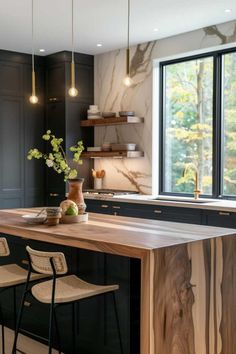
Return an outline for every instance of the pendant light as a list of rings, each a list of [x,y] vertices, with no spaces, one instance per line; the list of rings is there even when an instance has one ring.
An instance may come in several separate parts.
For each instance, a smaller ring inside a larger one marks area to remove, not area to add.
[[[31,15],[32,35],[32,94],[29,99],[29,100],[31,104],[37,104],[38,102],[38,98],[36,95],[35,75],[35,70],[34,45],[34,0],[32,0],[31,13],[32,11]]]
[[[75,71],[74,54],[74,0],[71,0],[71,5],[72,13],[71,11],[72,34],[72,52],[71,69],[71,86],[68,92],[69,96],[74,97],[75,97],[78,95],[78,91],[75,86]]]
[[[127,29],[127,41],[126,58],[126,75],[124,79],[123,80],[124,85],[128,87],[130,87],[133,83],[133,81],[130,76],[130,0],[128,0],[128,8]]]

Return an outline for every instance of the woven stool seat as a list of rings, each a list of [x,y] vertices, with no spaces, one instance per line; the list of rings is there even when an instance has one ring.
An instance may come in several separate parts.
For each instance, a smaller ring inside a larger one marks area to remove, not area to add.
[[[0,267],[0,288],[9,287],[17,285],[23,284],[26,282],[28,271],[21,267],[16,264],[9,264],[1,266]],[[32,273],[30,279],[30,281],[32,281],[40,279],[45,277],[46,276],[42,274]]]
[[[55,292],[55,303],[63,303],[75,301],[116,290],[119,289],[119,285],[96,285],[86,282],[74,275],[70,275],[58,278],[57,277]],[[34,297],[39,301],[43,303],[51,303],[52,291],[53,281],[49,280],[35,285],[30,289]]]

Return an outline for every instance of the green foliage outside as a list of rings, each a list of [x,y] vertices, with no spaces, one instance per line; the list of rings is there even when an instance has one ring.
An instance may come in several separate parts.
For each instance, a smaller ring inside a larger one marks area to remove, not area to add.
[[[224,150],[224,163],[223,167],[224,171],[224,183],[223,187],[225,195],[236,195],[236,53],[224,55],[224,94],[223,98],[224,102],[223,108],[224,116],[224,135],[223,140]]]
[[[164,133],[164,163],[165,167],[164,176],[164,191],[174,193],[193,193],[195,176],[194,169],[188,169],[188,173],[183,174],[186,164],[190,163],[196,167],[199,173],[199,186],[202,193],[212,195],[212,175],[213,171],[212,167],[213,153],[212,149],[213,129],[213,57],[199,59],[168,65],[165,69],[165,99],[164,106],[165,110]],[[225,59],[224,104],[224,160],[224,194],[236,194],[236,83],[236,54],[226,54]]]

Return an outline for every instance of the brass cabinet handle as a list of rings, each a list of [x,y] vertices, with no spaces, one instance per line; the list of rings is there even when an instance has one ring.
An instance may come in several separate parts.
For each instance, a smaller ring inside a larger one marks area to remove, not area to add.
[[[120,209],[122,207],[118,206],[112,206],[113,209]]]
[[[162,210],[154,210],[154,213],[158,214],[162,214]]]
[[[50,193],[50,195],[49,193],[50,197],[56,197],[60,195],[57,193]]]
[[[55,102],[59,101],[59,99],[55,97],[51,97],[50,99],[49,97],[49,102]]]
[[[21,261],[22,264],[27,265],[29,264],[29,261],[24,259]]]
[[[105,204],[103,204],[102,203],[101,208],[108,208],[109,206]]]
[[[24,306],[29,307],[31,307],[31,303],[27,301],[25,301],[24,304]]]
[[[224,216],[229,216],[232,214],[229,212],[223,212],[221,211],[217,214]]]

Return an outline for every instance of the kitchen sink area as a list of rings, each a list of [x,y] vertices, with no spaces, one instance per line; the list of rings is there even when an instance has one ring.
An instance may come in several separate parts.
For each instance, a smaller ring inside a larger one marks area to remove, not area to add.
[[[189,197],[159,197],[161,196],[154,198],[153,200],[159,201],[176,202],[181,203],[185,203],[202,204],[211,203],[215,202],[215,200],[209,199],[204,199],[202,198],[196,199]]]

